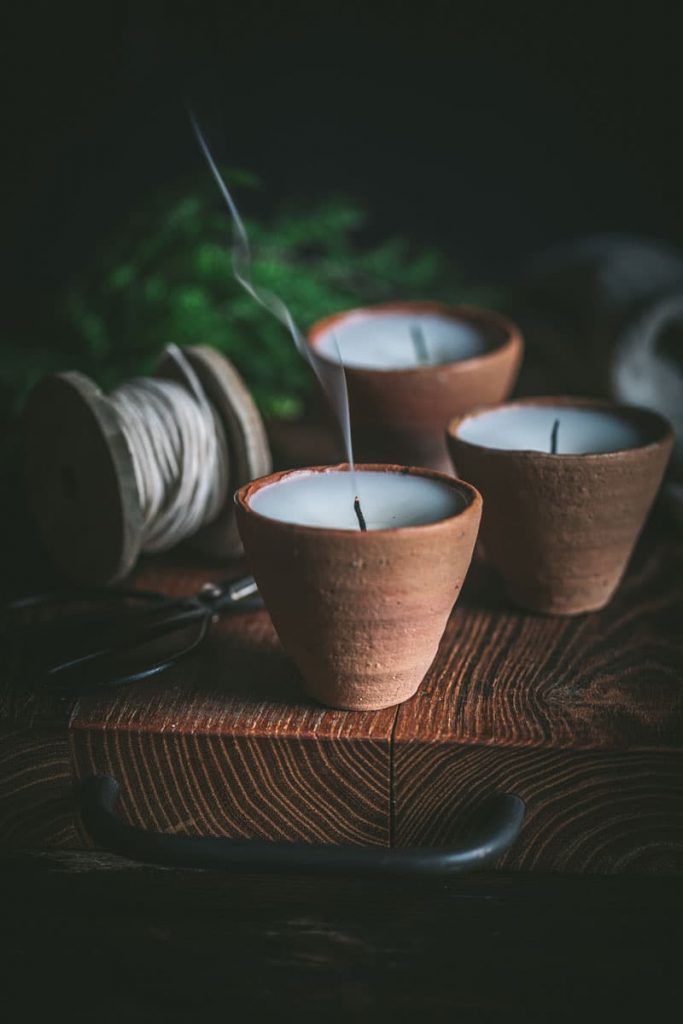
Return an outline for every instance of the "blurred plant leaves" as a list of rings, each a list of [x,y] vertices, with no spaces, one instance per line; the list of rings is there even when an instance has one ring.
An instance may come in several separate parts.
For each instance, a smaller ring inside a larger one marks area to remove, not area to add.
[[[0,362],[1,391],[17,409],[30,385],[49,370],[81,369],[107,390],[126,378],[151,372],[165,343],[210,345],[227,354],[243,375],[265,416],[297,417],[312,401],[314,379],[283,327],[245,293],[232,276],[229,219],[211,182],[203,181],[163,192],[130,216],[92,258],[57,303],[53,338],[5,344]],[[357,238],[367,225],[366,213],[354,202],[334,197],[278,211],[258,223],[247,223],[254,260],[254,278],[284,299],[302,331],[321,316],[361,304],[395,300],[427,299],[495,306],[500,296],[491,288],[469,285],[453,262],[435,249],[413,247],[407,239],[391,238],[376,244],[361,244]],[[254,189],[259,183],[247,172],[228,169],[225,175],[232,185]]]

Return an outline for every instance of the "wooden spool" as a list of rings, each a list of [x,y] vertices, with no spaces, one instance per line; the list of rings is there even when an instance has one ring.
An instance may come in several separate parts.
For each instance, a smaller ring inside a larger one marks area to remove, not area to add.
[[[25,413],[26,472],[29,501],[44,542],[57,565],[70,578],[83,584],[110,584],[129,574],[140,554],[143,522],[130,451],[111,400],[88,377],[78,372],[64,372],[45,377],[30,394]],[[213,558],[226,559],[242,553],[233,510],[233,493],[240,485],[271,471],[271,458],[263,423],[250,394],[233,365],[213,348],[198,346],[184,350],[225,430],[229,457],[230,481],[226,502],[218,517],[191,538],[192,547]],[[168,356],[162,359],[155,375],[187,385],[177,364]]]

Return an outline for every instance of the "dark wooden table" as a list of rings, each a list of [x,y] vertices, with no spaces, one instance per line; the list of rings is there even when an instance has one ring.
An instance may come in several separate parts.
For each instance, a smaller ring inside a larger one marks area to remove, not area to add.
[[[0,999],[7,1020],[43,1020],[46,1016],[103,1022],[202,1020],[320,1019],[345,1020],[551,1021],[653,1019],[680,1009],[680,979],[683,966],[683,881],[678,877],[609,877],[511,873],[472,875],[442,883],[353,879],[274,878],[148,868],[92,851],[27,848],[0,853],[0,934],[3,940]],[[5,590],[29,589],[48,575],[41,553],[26,530],[6,564]],[[634,635],[626,619],[621,636]],[[14,538],[22,536],[22,524],[17,520]]]
[[[294,877],[288,880],[145,868],[103,854],[68,852],[27,852],[1,858],[0,891],[3,978],[0,998],[6,1019],[21,1022],[60,1018],[118,1024],[139,1022],[289,1020],[508,1022],[599,1021],[678,1019],[683,961],[683,885],[666,879],[548,877],[502,874],[474,875],[440,884]]]

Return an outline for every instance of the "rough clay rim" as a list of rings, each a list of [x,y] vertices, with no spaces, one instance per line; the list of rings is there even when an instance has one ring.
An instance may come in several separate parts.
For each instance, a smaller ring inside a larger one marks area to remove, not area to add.
[[[439,370],[456,367],[466,372],[487,364],[505,355],[523,352],[523,338],[520,330],[515,323],[503,315],[486,308],[466,305],[453,305],[425,300],[394,302],[353,308],[339,312],[318,320],[307,330],[306,343],[315,353],[318,359],[332,366],[339,367],[339,363],[318,351],[318,344],[322,335],[334,325],[338,325],[349,317],[361,314],[370,317],[392,312],[434,313],[452,321],[467,321],[476,325],[492,327],[505,335],[500,343],[478,355],[451,361],[405,367],[383,368],[363,367],[344,364],[345,371],[353,373],[360,373],[419,376]]]
[[[420,467],[407,467],[395,464],[357,464],[354,469],[358,472],[374,471],[426,477],[445,483],[468,498],[467,505],[453,515],[428,523],[395,527],[364,532],[359,530],[313,526],[282,521],[264,515],[254,510],[248,502],[254,492],[288,477],[314,473],[349,471],[349,463],[340,463],[332,465],[323,465],[278,471],[259,478],[244,485],[235,492],[234,499],[236,505],[243,513],[274,528],[289,532],[318,536],[361,539],[361,543],[367,543],[369,538],[398,537],[408,536],[429,531],[436,532],[467,515],[479,515],[484,501],[477,489],[468,482],[441,472]]]
[[[574,460],[583,464],[587,461],[623,460],[647,451],[658,449],[673,441],[673,428],[665,417],[651,409],[602,399],[562,395],[532,397],[480,406],[450,420],[445,431],[447,443],[453,443],[473,451],[484,452],[494,457],[523,456],[528,459],[538,461],[548,460],[569,462]],[[633,420],[648,420],[659,433],[658,437],[639,445],[608,452],[578,453],[555,453],[526,449],[500,449],[466,440],[457,433],[465,422],[487,413],[507,409],[544,405],[576,406],[625,414]]]

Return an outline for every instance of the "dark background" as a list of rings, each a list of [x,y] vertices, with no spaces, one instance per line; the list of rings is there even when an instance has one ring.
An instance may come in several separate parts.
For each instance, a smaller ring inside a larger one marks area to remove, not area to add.
[[[185,96],[195,105],[223,159],[261,175],[271,200],[341,191],[369,205],[377,234],[396,232],[441,245],[475,272],[508,274],[528,255],[556,241],[596,232],[633,232],[683,243],[683,163],[680,144],[680,28],[650,5],[529,7],[426,2],[411,5],[228,3],[47,4],[27,0],[5,16],[7,126],[3,197],[9,305],[24,318],[39,289],[57,286],[91,256],[110,226],[163,182],[202,166],[182,105]]]

